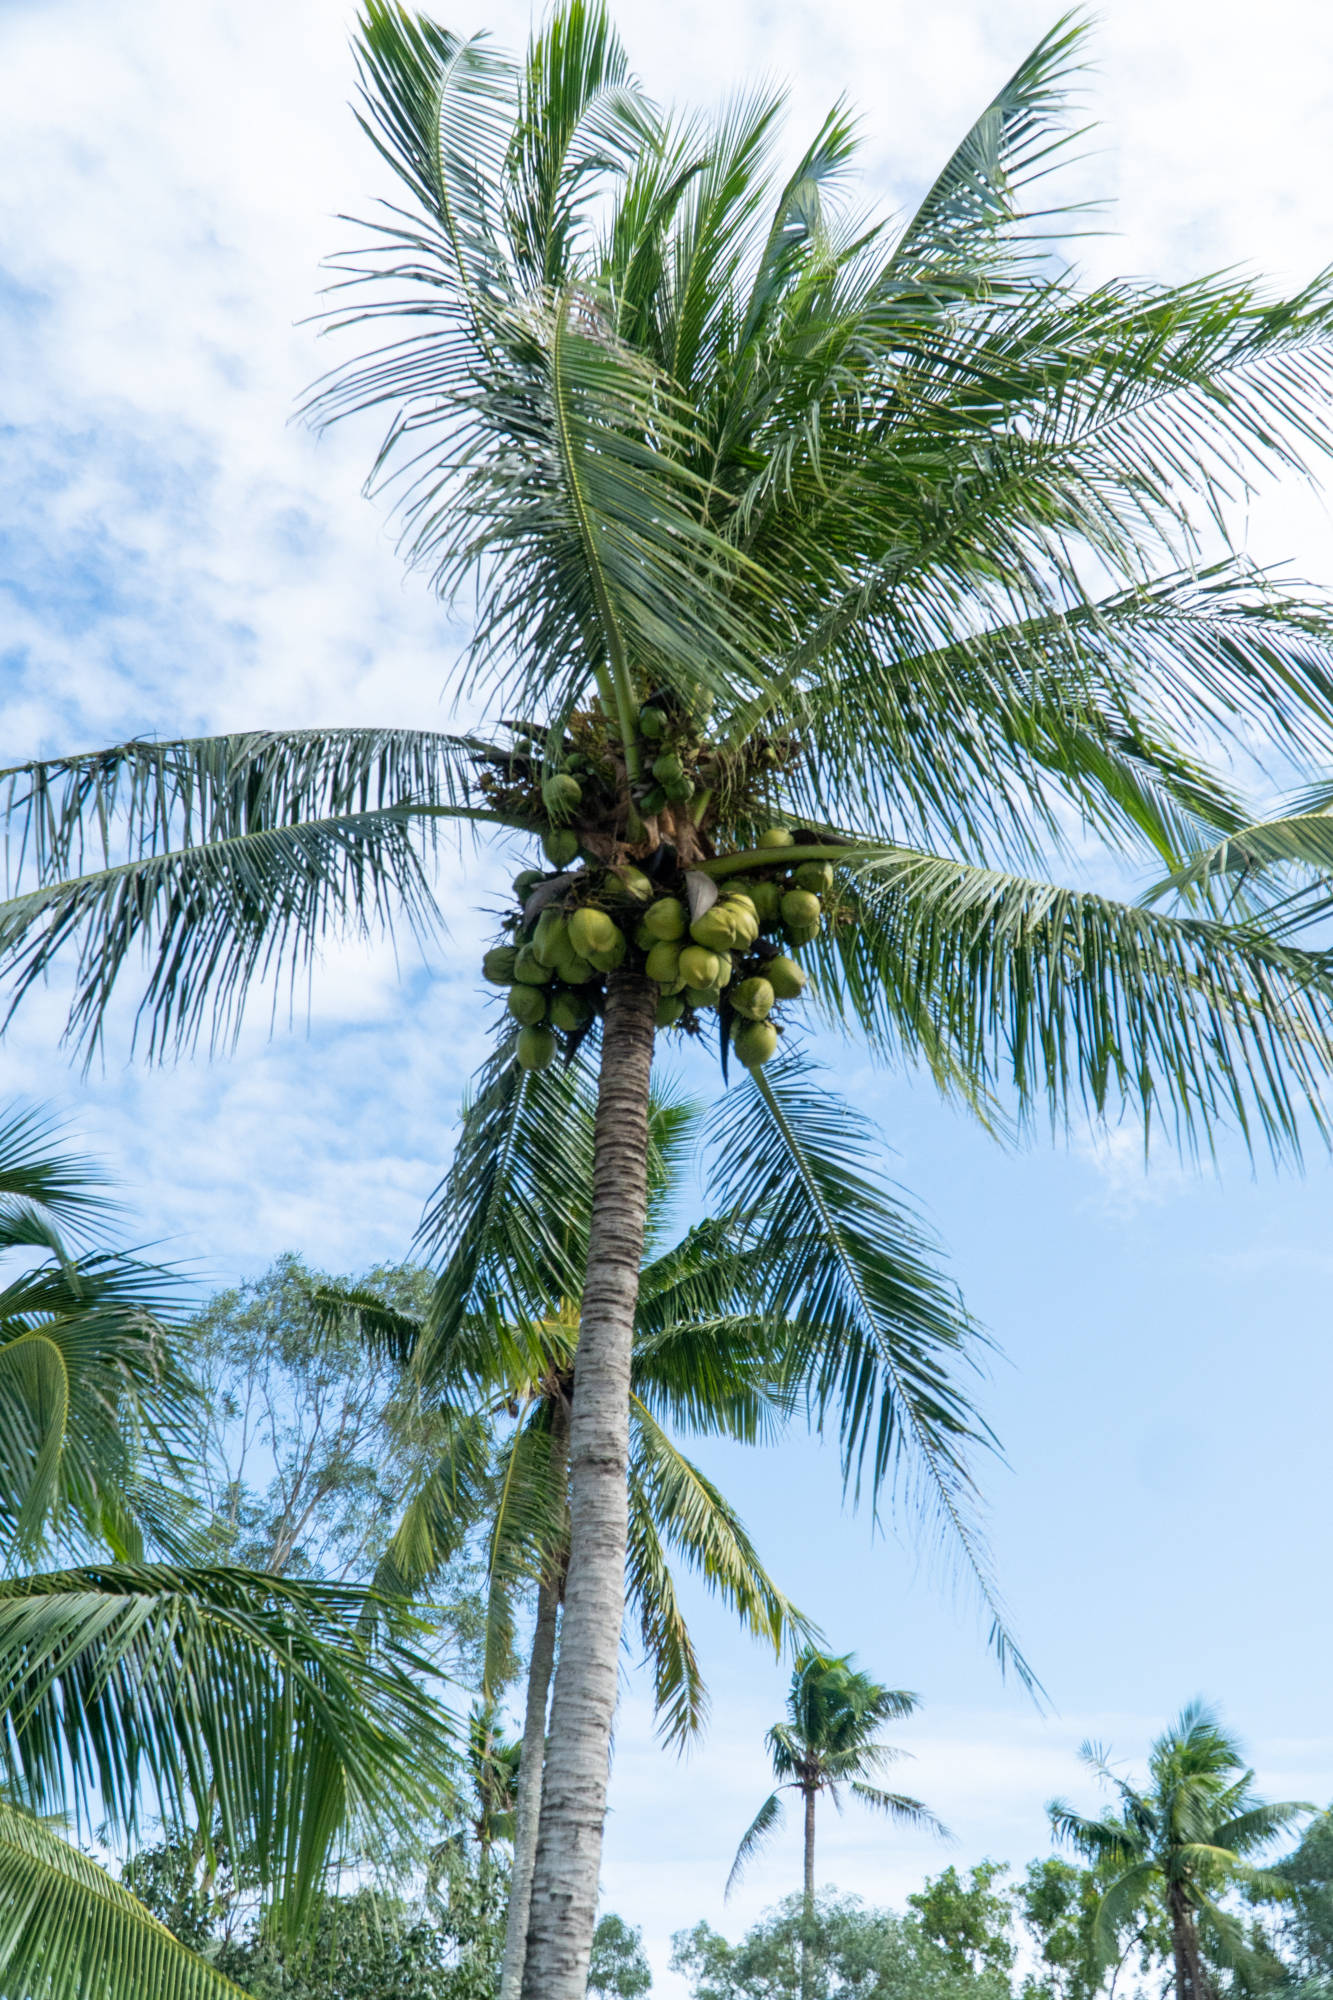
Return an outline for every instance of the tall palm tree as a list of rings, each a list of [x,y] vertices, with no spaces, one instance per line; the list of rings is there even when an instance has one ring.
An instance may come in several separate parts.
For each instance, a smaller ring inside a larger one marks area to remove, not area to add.
[[[1237,1739],[1221,1726],[1213,1709],[1198,1701],[1188,1704],[1150,1748],[1148,1789],[1137,1789],[1112,1769],[1101,1746],[1085,1743],[1080,1756],[1119,1796],[1119,1809],[1098,1819],[1083,1817],[1060,1799],[1048,1807],[1054,1831],[1090,1860],[1116,1873],[1097,1910],[1095,1940],[1105,1963],[1115,1958],[1117,1934],[1153,1891],[1163,1896],[1170,1925],[1176,1992],[1180,2000],[1209,2000],[1213,1991],[1202,1948],[1206,1944],[1214,1961],[1242,1972],[1252,1958],[1242,1922],[1219,1901],[1237,1887],[1261,1899],[1284,1898],[1289,1891],[1283,1879],[1252,1860],[1315,1807],[1301,1802],[1270,1803],[1258,1798]]]
[[[1328,760],[1333,698],[1328,608],[1232,556],[1202,564],[1201,527],[1223,525],[1233,482],[1290,467],[1325,445],[1333,282],[1276,298],[1247,278],[1084,286],[1057,256],[1049,200],[1028,204],[1055,160],[1083,30],[1065,21],[1018,67],[907,220],[891,225],[850,203],[855,123],[837,107],[787,176],[775,166],[781,97],[755,90],[711,117],[666,117],[638,85],[599,0],[561,0],[517,63],[385,0],[369,0],[358,35],[366,127],[405,190],[358,261],[344,322],[384,321],[385,345],[323,386],[320,415],[383,407],[390,425],[378,471],[401,480],[407,551],[445,592],[477,587],[475,641],[457,683],[512,719],[470,736],[331,729],[120,746],[15,768],[8,817],[15,892],[0,908],[0,959],[15,1004],[66,952],[74,959],[70,1035],[95,1044],[128,964],[147,960],[138,1019],[151,1054],[231,1033],[254,984],[296,975],[332,930],[437,920],[431,837],[449,821],[544,841],[546,879],[527,869],[496,976],[515,976],[514,947],[564,943],[558,986],[512,1003],[503,1064],[546,1062],[560,1037],[594,1036],[601,1051],[593,1217],[570,1434],[571,1550],[533,1911],[527,2000],[582,2000],[595,1908],[623,1600],[629,1368],[644,1217],[649,1076],[658,1021],[732,1037],[767,1102],[772,1000],[802,983],[789,951],[808,951],[819,1008],[989,1116],[1002,1090],[1021,1118],[1130,1110],[1194,1147],[1228,1122],[1280,1154],[1294,1148],[1329,1068],[1330,971],[1322,956],[1190,907],[1145,909],[1049,880],[1072,835],[1164,869],[1244,817],[1207,757],[1266,738],[1297,763]],[[901,1378],[902,1328],[867,1301],[860,1322],[903,1448],[886,1456],[957,1526],[949,1471]],[[643,888],[686,910],[696,957],[648,956],[630,913]],[[788,1179],[808,1183],[807,1162],[792,1143]]]
[[[589,1189],[596,1097],[593,1079],[576,1063],[532,1077],[504,1151],[505,1177],[478,1188],[456,1167],[422,1226],[426,1243],[447,1248],[427,1322],[417,1322],[367,1293],[324,1289],[318,1296],[327,1313],[356,1313],[364,1338],[408,1361],[421,1399],[454,1418],[446,1450],[410,1500],[376,1578],[384,1598],[410,1597],[429,1583],[480,1514],[489,1514],[490,1608],[485,1682],[492,1692],[509,1651],[515,1589],[535,1583],[536,1611],[528,1669],[501,2000],[517,2000],[522,1978],[559,1610],[569,1558],[568,1435],[580,1320],[579,1299],[591,1220]],[[679,1449],[673,1429],[756,1442],[772,1438],[794,1404],[803,1347],[786,1320],[794,1245],[732,1205],[673,1240],[670,1225],[684,1196],[701,1108],[659,1086],[651,1102],[646,1234],[631,1365],[628,1595],[651,1667],[666,1739],[683,1744],[703,1724],[708,1697],[673,1575],[673,1556],[700,1575],[776,1651],[808,1634],[809,1626],[770,1579],[740,1519],[711,1479]],[[499,1477],[488,1476],[487,1420],[496,1414],[515,1423],[500,1452]]]
[[[879,1685],[852,1665],[852,1655],[833,1656],[807,1648],[796,1661],[787,1701],[787,1720],[770,1728],[766,1740],[777,1784],[741,1840],[727,1883],[728,1894],[753,1856],[782,1823],[784,1791],[799,1793],[803,1811],[803,1913],[802,1992],[809,1992],[811,1980],[810,1942],[815,1910],[815,1845],[817,1800],[826,1792],[841,1809],[841,1788],[845,1785],[856,1799],[902,1824],[945,1832],[935,1815],[920,1801],[868,1782],[902,1752],[874,1738],[880,1725],[912,1715],[920,1703],[916,1694]]]
[[[108,1206],[93,1166],[53,1147],[50,1128],[32,1113],[0,1117],[0,1251],[21,1252],[22,1265],[0,1285],[0,1690],[0,1992],[30,1999],[210,2000],[238,1990],[184,1948],[124,1889],[62,1837],[64,1819],[130,1836],[154,1813],[188,1826],[221,1823],[229,1844],[248,1853],[258,1882],[297,1921],[319,1888],[327,1859],[342,1841],[380,1824],[402,1828],[433,1799],[449,1748],[440,1712],[417,1685],[418,1660],[400,1643],[366,1648],[352,1595],[192,1562],[171,1491],[179,1489],[193,1391],[176,1355],[171,1275],[98,1243]],[[155,1542],[167,1560],[144,1559]]]

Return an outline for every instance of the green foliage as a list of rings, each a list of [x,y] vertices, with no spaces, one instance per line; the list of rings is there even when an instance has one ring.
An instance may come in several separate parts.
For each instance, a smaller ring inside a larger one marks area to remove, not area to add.
[[[588,1981],[588,1994],[599,2000],[638,2000],[652,1989],[652,1973],[641,1944],[641,1932],[612,1912],[599,1918],[593,1938]]]
[[[672,1968],[689,1980],[693,2000],[1009,2000],[1009,1983],[1003,1972],[991,1965],[959,1971],[946,1952],[913,1921],[887,1911],[867,1909],[859,1899],[826,1892],[818,1896],[812,1923],[806,1923],[800,1896],[789,1897],[734,1946],[704,1923],[673,1936]],[[803,1987],[803,1953],[808,1954]]]
[[[987,1860],[973,1866],[964,1880],[952,1864],[906,1899],[922,1936],[940,1950],[951,1971],[959,1975],[978,1975],[988,1971],[1007,1978],[1017,1954],[1011,1928],[1014,1911],[1013,1893],[1003,1885],[1008,1872],[1007,1865]]]
[[[364,1889],[344,1897],[324,1897],[308,1935],[292,1945],[264,1933],[219,1948],[218,1963],[256,2000],[492,2000],[503,1932],[503,1875],[483,1884],[473,1875],[454,1880],[447,1895],[428,1895],[409,1900]]]

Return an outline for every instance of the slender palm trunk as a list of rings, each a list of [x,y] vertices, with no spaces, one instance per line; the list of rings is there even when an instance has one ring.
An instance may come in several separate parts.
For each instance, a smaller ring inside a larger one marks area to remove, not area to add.
[[[803,1929],[801,1949],[801,2000],[810,2000],[814,1982],[815,1854],[816,1807],[817,1794],[813,1785],[804,1790],[804,1864],[803,1887]]]
[[[567,1556],[547,1564],[539,1585],[536,1620],[527,1684],[524,1730],[518,1780],[514,1847],[499,2000],[520,2000],[542,1797],[548,1699],[555,1655],[559,1605]],[[563,1400],[555,1400],[550,1444],[552,1491],[561,1492],[567,1479],[568,1447],[568,1417]]]
[[[584,2000],[597,1898],[624,1600],[627,1512],[628,1408],[632,1338],[645,1224],[648,1104],[657,990],[639,975],[619,975],[610,982],[605,1018],[595,1135],[593,1209],[572,1403],[570,1442],[571,1541],[559,1657],[554,1687],[522,1991],[523,2000]]]
[[[1169,1903],[1177,2000],[1209,2000],[1210,1989],[1200,1962],[1197,1931],[1192,1911],[1179,1888],[1173,1886],[1169,1893]]]

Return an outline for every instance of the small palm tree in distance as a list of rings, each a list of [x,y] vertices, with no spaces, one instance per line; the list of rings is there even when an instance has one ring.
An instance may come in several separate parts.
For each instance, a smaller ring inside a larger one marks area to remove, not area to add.
[[[787,1719],[770,1728],[766,1741],[777,1786],[764,1802],[740,1844],[727,1883],[728,1896],[748,1862],[783,1821],[783,1792],[794,1791],[801,1795],[804,1815],[803,1917],[805,1934],[802,1980],[803,1995],[809,1983],[810,1931],[814,1918],[816,1804],[821,1793],[827,1793],[839,1808],[844,1785],[856,1799],[902,1824],[927,1828],[947,1838],[947,1829],[920,1800],[884,1789],[869,1781],[905,1752],[875,1739],[875,1732],[885,1723],[912,1715],[920,1703],[916,1693],[884,1687],[853,1666],[853,1655],[834,1656],[807,1648],[797,1657],[787,1700]]]
[[[1168,1908],[1177,2000],[1210,2000],[1213,1990],[1203,1956],[1241,1975],[1253,1957],[1241,1920],[1219,1903],[1228,1891],[1239,1888],[1264,1901],[1288,1895],[1284,1880],[1251,1859],[1316,1807],[1302,1802],[1268,1803],[1259,1798],[1239,1744],[1208,1705],[1196,1700],[1151,1744],[1147,1788],[1139,1790],[1113,1770],[1101,1745],[1085,1742],[1079,1755],[1118,1794],[1119,1808],[1098,1818],[1085,1818],[1060,1799],[1048,1807],[1054,1831],[1092,1862],[1115,1871],[1097,1912],[1096,1943],[1107,1964],[1116,1956],[1118,1932],[1150,1896],[1162,1895]]]

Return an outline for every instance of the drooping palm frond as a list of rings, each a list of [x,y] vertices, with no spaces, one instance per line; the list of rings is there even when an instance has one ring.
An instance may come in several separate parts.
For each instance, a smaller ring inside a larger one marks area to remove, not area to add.
[[[1209,1147],[1223,1126],[1278,1156],[1298,1153],[1304,1124],[1323,1131],[1325,1082],[1333,1041],[1333,965],[1323,952],[1296,950],[1253,926],[1150,911],[1114,899],[938,857],[900,851],[857,863],[842,892],[849,921],[820,942],[821,996],[835,1014],[868,1026],[880,1047],[920,1048],[934,1063],[939,1047],[984,1085],[1013,1093],[1025,1118],[1042,1107],[1058,1120],[1075,1107],[1100,1117],[1129,1106],[1189,1150]],[[915,1021],[928,1021],[930,1041],[917,1045]]]
[[[781,1824],[783,1815],[781,1788],[766,1799],[740,1842],[724,1891],[724,1899],[729,1896],[745,1868]]]
[[[251,988],[294,981],[330,939],[403,922],[425,936],[439,919],[424,860],[439,820],[493,818],[465,804],[468,740],[421,732],[334,730],[130,743],[93,754],[26,764],[5,771],[10,893],[0,907],[0,972],[13,1006],[61,960],[72,960],[74,986],[66,1033],[90,1051],[101,1037],[112,996],[134,955],[147,961],[135,1019],[152,1058],[189,1047],[202,1036],[213,1046],[235,1038]]]
[[[33,1816],[0,1799],[0,1995],[5,2000],[147,2000],[246,2000],[241,1989],[177,1940],[151,1912],[97,1864]]]
[[[0,1764],[16,1795],[40,1811],[71,1812],[132,1836],[155,1811],[189,1825],[220,1819],[229,1845],[254,1854],[258,1875],[295,1921],[319,1889],[327,1863],[343,1844],[372,1830],[405,1832],[430,1806],[450,1753],[449,1724],[422,1684],[430,1666],[393,1638],[372,1646],[355,1623],[363,1598],[338,1588],[219,1568],[102,1565],[0,1581],[0,1681],[9,1692],[0,1726]]]
[[[6,1247],[54,1248],[63,1238],[80,1242],[116,1213],[117,1204],[106,1193],[107,1176],[98,1163],[87,1156],[54,1149],[59,1127],[41,1111],[14,1104],[0,1113],[0,1238]]]
[[[679,1608],[665,1552],[668,1547],[739,1617],[744,1627],[779,1653],[789,1644],[810,1642],[812,1627],[772,1581],[740,1519],[713,1482],[684,1455],[637,1398],[631,1404],[630,1523],[627,1593],[641,1623],[645,1647],[654,1672],[656,1706],[665,1740],[680,1745],[700,1728],[706,1711],[703,1684]]]
[[[934,1526],[947,1553],[974,1582],[992,1619],[991,1644],[1030,1688],[1036,1683],[1015,1644],[997,1594],[979,1526],[969,1450],[989,1439],[956,1377],[959,1363],[975,1365],[979,1332],[938,1272],[938,1255],[913,1216],[870,1171],[880,1148],[867,1125],[846,1105],[818,1087],[803,1064],[789,1059],[753,1075],[722,1102],[715,1117],[716,1185],[722,1197],[757,1218],[775,1250],[769,1292],[796,1334],[786,1379],[804,1384],[815,1420],[837,1423],[849,1488],[904,1493]]]
[[[897,1824],[917,1830],[929,1831],[942,1839],[950,1837],[948,1828],[924,1803],[907,1795],[892,1793],[855,1779],[848,1787],[859,1802],[891,1819]]]

